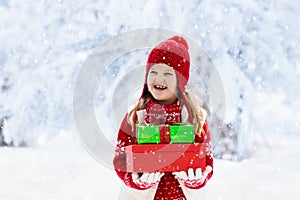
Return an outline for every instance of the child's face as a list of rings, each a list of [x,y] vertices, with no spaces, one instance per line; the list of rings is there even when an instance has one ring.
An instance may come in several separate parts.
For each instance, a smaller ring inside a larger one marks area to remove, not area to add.
[[[149,90],[153,97],[157,100],[162,104],[167,105],[174,103],[177,99],[178,90],[177,85],[177,81],[176,74],[173,68],[172,68],[165,64],[154,64],[150,69],[148,73],[147,80],[147,85]]]

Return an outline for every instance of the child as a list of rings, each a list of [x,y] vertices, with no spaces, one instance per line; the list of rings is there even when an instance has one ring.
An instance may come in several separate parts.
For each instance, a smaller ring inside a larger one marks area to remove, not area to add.
[[[174,36],[158,44],[148,55],[144,87],[142,94],[139,100],[133,109],[126,114],[120,127],[117,140],[116,152],[114,160],[114,166],[117,174],[124,182],[127,187],[123,188],[120,199],[122,199],[177,200],[192,199],[195,194],[195,190],[203,187],[213,174],[213,161],[208,124],[206,120],[206,113],[191,95],[185,89],[189,78],[190,60],[188,50],[188,44],[184,38],[180,36]],[[162,124],[188,122],[195,126],[195,143],[206,142],[206,168],[204,172],[199,168],[195,170],[190,169],[186,172],[168,172],[134,173],[126,172],[126,163],[124,147],[128,145],[137,144],[136,131],[136,125],[139,119],[147,123]],[[138,119],[137,113],[145,113]]]

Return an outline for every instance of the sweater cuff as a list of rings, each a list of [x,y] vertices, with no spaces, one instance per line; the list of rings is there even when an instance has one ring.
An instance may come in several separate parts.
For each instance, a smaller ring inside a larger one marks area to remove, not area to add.
[[[127,172],[124,177],[124,182],[126,186],[139,190],[145,190],[150,188],[148,188],[140,187],[136,184],[133,182],[132,177],[132,173],[128,172]]]

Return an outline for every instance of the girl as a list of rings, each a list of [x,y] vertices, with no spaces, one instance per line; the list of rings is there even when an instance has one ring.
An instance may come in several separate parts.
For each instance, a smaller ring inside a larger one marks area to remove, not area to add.
[[[126,114],[120,127],[117,140],[116,153],[113,161],[116,172],[126,185],[121,192],[120,199],[175,200],[198,199],[196,191],[204,186],[211,177],[213,173],[213,160],[211,147],[210,136],[205,110],[197,103],[195,98],[185,90],[189,78],[190,60],[188,50],[188,44],[184,38],[180,36],[174,36],[157,45],[149,54],[147,59],[145,81],[143,91],[139,100],[132,110]],[[136,129],[135,127],[138,119],[137,113],[144,112],[143,119],[146,123],[172,123],[187,122],[195,125],[195,143],[206,143],[206,168],[203,172],[200,167],[196,170],[190,169],[188,171],[160,173],[162,172],[140,173],[134,173],[126,172],[126,160],[124,151],[124,147],[128,145],[137,144]]]

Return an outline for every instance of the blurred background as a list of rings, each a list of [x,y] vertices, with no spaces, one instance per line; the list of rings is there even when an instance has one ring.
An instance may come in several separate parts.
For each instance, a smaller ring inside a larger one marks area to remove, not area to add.
[[[75,123],[73,117],[73,91],[78,73],[85,60],[97,46],[119,34],[142,28],[153,28],[171,30],[190,38],[201,46],[214,64],[222,80],[225,93],[225,117],[223,131],[215,141],[215,158],[237,161],[252,158],[260,148],[270,152],[276,148],[271,141],[278,137],[288,139],[288,143],[298,137],[300,117],[300,94],[298,90],[300,83],[300,23],[299,2],[286,0],[274,1],[261,0],[247,1],[226,0],[222,1],[195,0],[186,2],[182,1],[150,1],[144,0],[136,1],[126,0],[122,1],[106,0],[69,1],[59,0],[53,1],[43,0],[39,1],[29,0],[20,1],[12,0],[0,0],[0,146],[7,148],[20,147],[41,148],[51,145],[69,146],[80,142],[76,139]],[[130,66],[128,59],[121,59],[110,67],[112,73],[107,74],[109,82],[116,83],[123,75],[124,66]],[[95,106],[98,110],[108,99],[109,88],[103,93],[97,93]],[[139,54],[139,65],[146,59],[147,52]],[[110,138],[114,142],[117,132],[112,132]]]
[[[179,1],[175,2],[141,1],[134,3],[130,1],[71,1],[18,1],[0,0],[0,87],[1,145],[25,146],[42,145],[49,142],[60,134],[72,134],[74,127],[72,108],[72,97],[77,74],[85,59],[97,46],[119,34],[132,30],[144,28],[154,28],[171,30],[191,38],[201,46],[215,65],[223,82],[226,98],[226,113],[225,122],[231,130],[224,134],[232,140],[236,140],[239,134],[263,138],[276,133],[292,136],[299,127],[299,94],[297,90],[300,72],[299,18],[296,1],[253,1],[249,2],[223,1],[214,2],[204,1],[193,1],[187,4]],[[113,66],[109,82],[114,82],[121,68],[128,65],[128,60]],[[96,102],[103,100],[109,95],[100,94]],[[142,65],[146,55],[139,56]],[[228,147],[235,144],[228,141]]]

